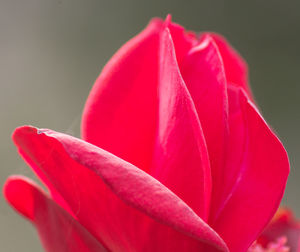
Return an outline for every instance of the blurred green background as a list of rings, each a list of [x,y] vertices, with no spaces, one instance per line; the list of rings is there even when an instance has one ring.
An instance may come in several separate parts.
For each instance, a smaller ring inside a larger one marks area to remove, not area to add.
[[[1,162],[0,177],[0,184],[3,184],[7,176],[13,173],[22,174],[33,177],[29,169],[18,156],[10,138],[13,129],[19,125],[30,124],[76,135],[79,134],[80,117],[85,100],[94,81],[105,63],[121,45],[141,30],[153,16],[165,17],[170,12],[173,16],[173,20],[192,30],[200,31],[207,30],[223,34],[245,58],[249,64],[251,85],[257,101],[266,119],[279,135],[289,154],[291,165],[291,172],[285,196],[284,203],[292,207],[300,218],[300,203],[299,199],[300,187],[300,118],[299,114],[300,102],[300,84],[299,80],[300,68],[300,1],[265,0],[261,1],[218,1],[214,0],[180,1],[173,0],[165,1],[117,0],[119,1],[87,0],[0,0],[0,114],[1,118],[0,143]],[[0,251],[42,251],[34,230],[27,222],[18,216],[9,208],[1,196],[0,205]]]

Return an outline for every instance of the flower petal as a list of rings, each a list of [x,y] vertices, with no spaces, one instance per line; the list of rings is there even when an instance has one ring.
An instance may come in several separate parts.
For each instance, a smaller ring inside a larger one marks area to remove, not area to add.
[[[99,148],[86,142],[67,135],[48,130],[38,130],[32,127],[25,126],[16,130],[13,136],[15,142],[26,160],[31,160],[48,179],[67,202],[81,224],[87,228],[94,236],[101,240],[109,250],[116,251],[182,251],[184,247],[191,251],[197,251],[206,242],[212,251],[216,250],[227,251],[226,246],[220,237],[180,199],[156,180],[138,168]],[[160,232],[160,236],[156,235],[156,231]]]
[[[200,119],[208,149],[212,176],[212,195],[210,213],[210,219],[213,219],[220,203],[220,198],[223,193],[224,185],[227,181],[224,178],[224,172],[225,156],[227,148],[228,128],[228,110],[227,87],[225,74],[221,57],[217,47],[213,39],[210,35],[202,36],[202,40],[196,47],[192,48],[186,56],[184,61],[181,67],[182,75],[192,97]]]
[[[107,251],[95,237],[94,237],[78,222],[74,219],[47,196],[45,194],[41,189],[28,179],[20,176],[11,176],[6,182],[4,189],[4,195],[7,200],[17,211],[34,224],[37,229],[45,249],[50,252],[56,251],[61,252],[71,251],[74,252],[103,252]]]
[[[167,19],[165,22],[165,24],[168,28],[171,34],[171,36],[173,41],[174,47],[176,54],[176,58],[179,66],[181,64],[189,50],[193,47],[198,43],[197,35],[195,33],[190,31],[186,31],[185,28],[180,25],[176,23],[171,22],[171,17],[169,21],[167,17]]]
[[[232,252],[238,252],[245,251],[257,237],[270,220],[276,211],[280,203],[286,184],[289,171],[289,164],[286,152],[279,139],[275,136],[252,103],[241,89],[229,88],[229,103],[230,113],[236,113],[241,115],[243,119],[243,124],[239,124],[238,128],[243,127],[244,133],[232,131],[230,131],[230,140],[234,139],[239,146],[243,146],[243,152],[230,153],[233,155],[243,154],[241,157],[235,156],[236,160],[240,160],[238,171],[232,178],[235,182],[229,194],[222,211],[213,227],[225,241]],[[240,123],[240,120],[232,120],[233,114],[230,114],[229,120],[231,129],[236,128],[234,123]],[[237,134],[245,137],[240,139],[231,135]],[[235,163],[227,163],[229,167],[235,165]],[[237,147],[231,150],[237,150]],[[227,167],[229,174],[230,169]]]
[[[162,20],[154,19],[144,31],[128,42],[116,53],[104,68],[95,83],[87,100],[84,110],[82,121],[82,133],[83,139],[114,154],[146,171],[149,167],[153,150],[153,140],[155,131],[157,111],[157,90],[158,68],[158,53],[159,35],[163,22]]]
[[[161,37],[160,73],[159,96],[159,114],[158,127],[155,145],[155,152],[151,172],[152,175],[172,191],[184,201],[202,218],[206,220],[208,215],[210,195],[211,191],[211,179],[208,155],[200,123],[191,97],[181,76],[177,63],[171,35],[167,27]]]
[[[251,90],[248,84],[248,67],[245,61],[234,48],[232,48],[225,38],[218,34],[210,33],[204,33],[202,36],[208,35],[212,37],[217,45],[223,61],[224,63],[224,67],[226,75],[227,81],[232,85],[243,88],[243,89],[252,100],[252,95]]]

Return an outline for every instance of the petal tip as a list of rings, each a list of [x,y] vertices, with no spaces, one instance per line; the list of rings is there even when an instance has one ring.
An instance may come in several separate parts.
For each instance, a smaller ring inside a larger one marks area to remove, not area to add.
[[[34,216],[34,210],[33,206],[34,204],[31,190],[30,186],[34,183],[29,179],[20,175],[13,175],[8,178],[5,183],[3,187],[3,193],[4,197],[11,206],[18,212],[26,218],[30,219],[28,220],[33,220]]]
[[[36,132],[39,130],[35,127],[30,125],[22,125],[24,126],[17,127],[12,134],[12,138],[15,144],[16,143],[17,143],[20,136],[27,132]]]
[[[165,21],[166,26],[168,26],[172,21],[172,15],[171,14],[167,14]]]

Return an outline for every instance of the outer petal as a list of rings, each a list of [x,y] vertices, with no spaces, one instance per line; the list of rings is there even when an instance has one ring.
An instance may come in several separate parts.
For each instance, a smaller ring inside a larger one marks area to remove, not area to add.
[[[163,24],[162,20],[154,19],[144,31],[124,45],[112,58],[104,68],[92,89],[85,106],[82,121],[82,133],[83,139],[110,152],[135,165],[142,169],[147,170],[152,156],[154,135],[155,131],[157,111],[157,92],[158,70],[158,55],[159,33]]]
[[[242,156],[236,158],[240,160],[240,164],[237,174],[233,178],[235,182],[231,191],[228,195],[227,201],[217,221],[213,226],[225,241],[231,252],[244,252],[249,247],[273,216],[280,203],[285,187],[289,171],[289,162],[285,151],[282,145],[278,139],[269,128],[253,104],[248,100],[243,91],[231,89],[230,92],[229,107],[234,107],[230,115],[230,123],[241,122],[232,120],[233,112],[241,115],[243,119],[243,124],[238,127],[244,127],[244,139],[239,139],[244,143],[238,143],[238,137],[233,137],[241,147],[244,145]],[[235,134],[232,130],[229,134]],[[231,129],[236,126],[230,125]],[[240,135],[240,130],[236,133]],[[240,152],[231,154],[239,154]],[[235,164],[227,164],[234,166]]]
[[[274,217],[270,223],[263,232],[259,238],[258,241],[260,244],[265,245],[276,240],[281,237],[287,237],[287,243],[286,245],[290,248],[290,252],[300,252],[300,222],[294,218],[293,214],[290,210],[286,209],[279,209],[279,210]]]
[[[167,27],[162,34],[161,41],[161,58],[159,94],[159,114],[158,127],[155,146],[155,154],[151,174],[170,189],[183,200],[202,218],[206,219],[208,214],[211,189],[211,179],[208,155],[202,131],[197,114],[192,100],[179,71],[171,36]]]
[[[109,151],[144,170],[148,171],[153,152],[153,141],[156,128],[157,116],[157,97],[159,62],[158,56],[159,52],[159,36],[163,26],[163,21],[155,18],[144,31],[124,45],[112,58],[105,67],[96,82],[90,94],[85,107],[82,120],[82,135],[85,140],[91,143]],[[169,26],[173,37],[176,41],[176,53],[179,60],[182,60],[188,50],[197,42],[195,34],[191,33],[186,33],[182,27],[171,22]]]
[[[30,127],[23,127],[16,130],[13,138],[27,160],[31,160],[49,180],[66,201],[81,223],[110,250],[115,251],[181,251],[186,248],[190,251],[198,251],[204,242],[209,244],[211,252],[217,249],[227,251],[226,246],[216,233],[195,214],[187,205],[164,186],[141,170],[109,153],[97,147],[75,138],[48,130],[40,130]],[[160,236],[156,236],[156,232],[160,232]],[[154,233],[149,233],[150,229]]]
[[[94,237],[78,222],[49,198],[39,188],[26,178],[18,177],[15,176],[8,179],[4,187],[4,194],[9,203],[20,213],[34,224],[37,229],[45,249],[50,252],[68,252],[66,251],[75,252],[102,252],[107,251],[95,237]]]
[[[224,38],[220,35],[212,33],[204,33],[203,36],[204,36],[208,35],[212,37],[217,45],[221,55],[223,61],[227,80],[230,84],[235,86],[240,87],[246,92],[248,96],[252,99],[252,96],[250,88],[248,84],[248,69],[247,64],[244,59],[240,56],[236,50],[232,48],[225,38]]]
[[[227,87],[225,74],[221,57],[217,47],[212,37],[208,35],[202,37],[202,41],[195,47],[189,51],[185,58],[181,67],[182,74],[196,107],[203,130],[208,149],[212,172],[212,205],[210,213],[210,219],[213,219],[220,203],[220,199],[224,191],[224,186],[227,182],[224,178],[226,171],[224,168],[228,134],[228,110]]]

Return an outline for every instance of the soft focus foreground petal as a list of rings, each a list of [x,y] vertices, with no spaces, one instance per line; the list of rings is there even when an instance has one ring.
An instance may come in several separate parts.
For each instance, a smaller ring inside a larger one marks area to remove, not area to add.
[[[211,168],[212,178],[212,194],[210,214],[210,219],[213,219],[217,210],[221,197],[224,191],[224,186],[227,182],[224,178],[225,169],[224,168],[225,161],[224,160],[227,148],[228,128],[228,110],[227,87],[225,74],[221,57],[217,47],[210,35],[202,36],[202,40],[197,46],[190,50],[186,56],[181,68],[182,75],[188,88],[196,107],[203,130],[208,150]]]
[[[270,223],[265,229],[261,235],[258,240],[259,243],[265,246],[269,243],[276,240],[281,237],[286,237],[287,241],[286,245],[290,248],[290,252],[300,252],[300,224],[299,220],[296,220],[291,211],[287,209],[281,208],[283,209],[279,209]]]
[[[159,101],[159,116],[157,133],[155,145],[155,153],[151,170],[151,174],[190,206],[199,216],[205,220],[207,219],[211,189],[211,181],[209,161],[204,138],[197,113],[190,95],[181,76],[177,63],[171,35],[167,27],[161,35],[160,66]]]
[[[286,184],[289,171],[289,164],[287,155],[279,139],[275,136],[254,106],[247,98],[244,92],[234,89],[229,89],[229,103],[230,113],[236,113],[241,115],[243,119],[243,124],[238,127],[244,127],[244,134],[240,131],[234,132],[230,132],[230,138],[233,134],[244,135],[244,139],[238,140],[237,136],[232,137],[239,147],[243,148],[243,152],[232,153],[232,155],[237,155],[242,154],[242,157],[236,156],[236,159],[240,160],[239,168],[234,177],[235,183],[232,188],[225,203],[224,207],[213,227],[224,240],[228,246],[231,252],[241,252],[246,251],[273,216],[277,209],[281,200]],[[231,120],[234,114],[230,114],[230,123],[240,123],[240,120]],[[237,127],[230,125],[231,130]],[[232,151],[238,149],[233,147]],[[236,163],[228,164],[234,166]],[[243,140],[243,144],[238,142]]]
[[[48,130],[38,130],[32,127],[24,126],[16,130],[13,136],[16,144],[25,158],[35,164],[63,197],[76,215],[79,222],[84,226],[96,237],[101,240],[109,250],[116,251],[185,251],[198,251],[204,242],[210,244],[210,250],[217,248],[221,251],[227,251],[226,245],[212,229],[204,222],[181,200],[159,182],[136,167],[109,153],[91,144],[67,135]],[[159,230],[160,236],[155,234]],[[149,233],[150,229],[154,233]]]
[[[229,84],[239,87],[243,88],[247,94],[252,100],[252,95],[250,87],[248,83],[248,68],[247,64],[243,58],[239,54],[221,35],[213,33],[203,33],[202,37],[208,35],[212,37],[217,45],[223,61],[227,80]]]
[[[157,105],[158,56],[158,52],[159,34],[163,21],[158,19],[153,19],[144,31],[128,42],[116,53],[104,68],[95,83],[87,100],[84,110],[82,120],[82,135],[83,139],[116,155],[146,171],[152,156],[153,144],[156,123]]]
[[[11,176],[6,182],[4,186],[4,195],[8,202],[21,214],[32,222],[37,229],[45,250],[51,252],[102,252],[107,251],[84,227],[48,197],[44,192],[28,179],[20,176]]]

